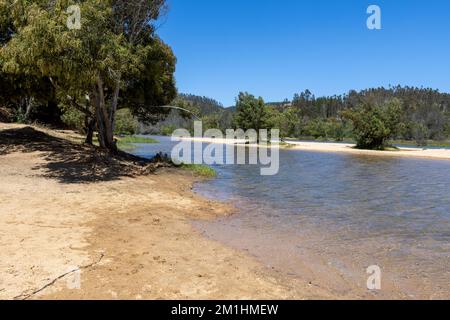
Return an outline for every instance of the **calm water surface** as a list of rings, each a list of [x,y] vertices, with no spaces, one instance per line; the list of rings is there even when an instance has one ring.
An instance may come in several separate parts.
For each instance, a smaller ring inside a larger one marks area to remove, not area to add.
[[[247,252],[271,268],[286,276],[297,277],[308,284],[342,296],[355,297],[450,299],[450,161],[385,157],[371,157],[346,154],[306,152],[295,150],[280,150],[280,172],[276,177],[262,177],[258,166],[216,166],[219,175],[217,179],[196,185],[195,190],[206,197],[232,202],[239,210],[239,214],[211,222],[195,221],[195,226],[206,236]],[[382,291],[368,292],[366,285],[367,277],[366,268],[376,264],[382,268]],[[168,138],[156,137],[162,142],[157,145],[140,145],[135,154],[149,157],[160,151],[169,153],[173,144]]]

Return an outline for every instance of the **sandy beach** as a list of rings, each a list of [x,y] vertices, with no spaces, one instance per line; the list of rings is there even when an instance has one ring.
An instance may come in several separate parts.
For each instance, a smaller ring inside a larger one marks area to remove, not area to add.
[[[0,244],[2,248],[0,263],[0,299],[248,299],[374,299],[378,297],[358,288],[344,292],[334,290],[325,285],[330,274],[318,271],[314,277],[308,276],[308,268],[321,262],[307,258],[299,277],[292,277],[265,265],[245,251],[240,251],[206,237],[193,225],[192,221],[215,219],[235,213],[235,209],[227,204],[204,199],[192,191],[193,184],[202,179],[187,171],[170,168],[160,169],[154,173],[146,173],[138,163],[126,159],[105,157],[98,149],[81,144],[82,137],[71,131],[56,131],[20,125],[0,124]],[[315,151],[371,154],[371,152],[352,149],[350,145],[311,143],[299,143],[296,148]],[[445,159],[446,150],[412,151],[401,150],[394,153],[404,155]]]
[[[192,185],[198,179],[188,172],[172,169],[163,169],[151,175],[135,175],[126,163],[107,163],[92,149],[77,142],[81,137],[70,131],[53,131],[25,126],[0,124],[0,244],[2,248],[0,263],[0,299],[303,299],[308,298],[331,299],[332,295],[303,281],[289,279],[268,269],[246,254],[205,238],[192,228],[191,219],[210,219],[232,213],[234,209],[222,203],[212,202],[199,197],[191,191]]]
[[[318,142],[298,141],[286,141],[285,144],[280,144],[279,147],[300,150],[322,152],[343,153],[347,153],[359,155],[382,156],[397,157],[425,158],[450,160],[450,149],[441,149],[437,148],[429,149],[425,148],[421,149],[417,148],[400,148],[394,151],[387,151],[369,150],[355,149],[355,144]],[[246,140],[236,139],[223,139],[201,138],[186,138],[182,139],[196,142],[221,144],[228,145],[243,145]],[[246,147],[257,147],[257,144],[250,144]]]
[[[328,143],[312,142],[300,142],[288,141],[287,143],[293,146],[294,149],[309,151],[328,152],[348,153],[352,154],[361,155],[380,156],[401,157],[423,158],[438,159],[445,159],[450,160],[450,149],[433,149],[403,148],[399,148],[399,150],[391,151],[385,151],[367,150],[355,149],[355,144]]]

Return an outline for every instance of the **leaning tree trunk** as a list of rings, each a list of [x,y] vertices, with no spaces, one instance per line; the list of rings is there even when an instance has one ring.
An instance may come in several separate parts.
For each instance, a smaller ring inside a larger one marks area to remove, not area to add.
[[[120,90],[120,80],[117,80],[115,84],[115,87],[112,102],[109,119],[110,119],[111,127],[112,132],[114,133],[115,129],[115,117],[118,105],[118,102]]]
[[[86,138],[85,143],[91,145],[93,145],[93,137],[96,124],[96,119],[94,118],[87,118],[86,125]]]
[[[116,143],[114,139],[112,127],[112,122],[109,114],[107,110],[104,92],[104,87],[102,79],[100,75],[97,80],[97,84],[95,88],[95,99],[94,99],[96,115],[96,120],[98,132],[98,138],[100,147],[114,153],[117,152],[117,148]]]

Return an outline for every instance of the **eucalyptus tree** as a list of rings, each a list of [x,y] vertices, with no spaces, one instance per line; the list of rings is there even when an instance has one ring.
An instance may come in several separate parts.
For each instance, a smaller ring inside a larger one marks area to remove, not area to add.
[[[172,100],[176,94],[173,75],[176,61],[171,49],[157,37],[155,24],[165,9],[165,0],[86,0],[78,2],[80,17],[80,28],[69,28],[67,23],[69,16],[67,10],[73,2],[67,0],[39,1],[19,0],[1,0],[0,11],[8,11],[15,31],[8,42],[1,49],[0,56],[4,70],[13,73],[24,73],[48,78],[56,89],[60,100],[84,113],[97,128],[100,146],[111,151],[117,151],[113,135],[117,110],[121,107],[120,102],[130,108],[130,103],[139,100],[139,104],[131,103],[132,111],[143,117],[155,111],[153,103],[163,105]],[[124,92],[135,97],[121,97]]]
[[[402,101],[395,98],[393,99],[381,104],[367,102],[360,105],[354,109],[347,109],[342,112],[342,116],[353,123],[353,133],[356,139],[358,148],[367,149],[384,149],[387,140],[394,137],[400,130],[403,125],[402,120]]]
[[[257,133],[261,129],[269,129],[268,113],[268,109],[262,97],[257,98],[253,95],[246,92],[241,92],[238,96],[236,103],[236,112],[234,116],[234,120],[235,126],[241,129],[245,130],[254,129]]]

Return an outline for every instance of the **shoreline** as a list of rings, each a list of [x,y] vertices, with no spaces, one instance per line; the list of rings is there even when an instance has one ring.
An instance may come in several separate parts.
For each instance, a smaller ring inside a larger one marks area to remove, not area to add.
[[[151,175],[132,176],[127,173],[119,176],[104,176],[100,163],[79,159],[84,153],[69,153],[80,146],[74,143],[81,137],[72,132],[51,130],[19,125],[0,124],[0,172],[2,179],[0,186],[0,242],[2,249],[0,264],[0,299],[132,299],[304,299],[308,298],[327,299],[340,298],[298,280],[287,278],[270,270],[245,253],[208,239],[195,230],[191,222],[194,219],[214,219],[231,213],[234,209],[226,204],[205,199],[194,193],[191,186],[200,179],[188,172],[175,169],[162,169]],[[92,166],[102,174],[95,181],[81,180],[79,175]],[[22,135],[35,137],[36,141],[23,140],[23,145],[9,144],[4,140]]]
[[[285,141],[283,145],[279,145],[278,148],[282,149],[308,151],[332,153],[344,153],[357,155],[370,156],[400,157],[407,158],[418,158],[440,160],[450,160],[450,149],[441,149],[437,148],[429,149],[406,148],[402,147],[395,151],[385,151],[371,150],[355,149],[355,144],[321,142],[295,141]],[[207,143],[216,143],[228,145],[232,145],[250,147],[258,147],[258,144],[252,144],[246,145],[242,144],[242,140],[217,139],[205,138],[197,138],[182,138],[184,140]]]
[[[450,160],[450,150],[446,149],[425,149],[421,150],[416,148],[399,148],[399,150],[393,151],[385,151],[371,150],[355,149],[355,144],[328,143],[314,142],[295,142],[291,141],[287,143],[293,146],[289,149],[295,150],[314,151],[321,152],[342,153],[346,153],[358,155],[375,156],[398,157],[417,158],[421,158],[441,160]]]
[[[331,284],[333,277],[340,277],[339,273],[319,272],[315,275],[307,273],[309,269],[326,270],[326,262],[312,254],[303,256],[303,265],[294,276],[274,267],[248,251],[210,237],[194,225],[199,221],[204,222],[226,219],[238,210],[229,204],[205,198],[193,191],[193,184],[205,180],[188,171],[172,168],[160,169],[153,174],[134,174],[122,169],[127,163],[104,165],[98,151],[81,146],[82,137],[71,131],[59,131],[20,125],[8,125],[0,123],[0,174],[3,178],[0,184],[0,244],[3,249],[0,261],[0,299],[67,299],[71,300],[92,299],[187,299],[223,300],[234,299],[320,299],[378,299],[382,297],[357,287],[346,290],[338,290]],[[83,171],[95,169],[96,179],[87,181]],[[20,140],[14,144],[7,141],[12,136]],[[81,281],[78,288],[76,282],[78,274]]]

